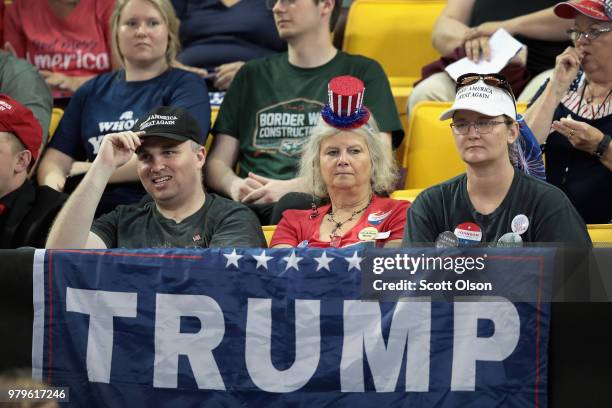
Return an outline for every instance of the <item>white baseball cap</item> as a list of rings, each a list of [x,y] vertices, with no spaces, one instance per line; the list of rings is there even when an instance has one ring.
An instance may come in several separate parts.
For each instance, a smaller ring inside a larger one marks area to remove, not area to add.
[[[448,110],[442,113],[439,120],[446,120],[451,118],[456,110],[467,110],[477,112],[490,117],[505,115],[515,120],[517,113],[514,98],[508,92],[501,88],[487,84],[482,79],[473,84],[461,87],[457,92],[453,106]]]

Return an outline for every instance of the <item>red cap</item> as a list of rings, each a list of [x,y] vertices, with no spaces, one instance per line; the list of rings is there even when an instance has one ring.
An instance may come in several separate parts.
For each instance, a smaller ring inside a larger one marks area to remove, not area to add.
[[[579,13],[591,18],[602,21],[612,21],[612,17],[608,14],[606,14],[606,11],[610,12],[610,0],[581,0],[583,1],[571,2],[564,2],[557,4],[554,8],[554,13],[561,18],[570,19],[574,19]]]
[[[32,162],[37,159],[42,141],[42,129],[38,121],[34,116],[31,110],[21,104],[9,96],[4,94],[0,94],[0,131],[13,133],[24,145],[26,149],[30,151],[32,155]]]

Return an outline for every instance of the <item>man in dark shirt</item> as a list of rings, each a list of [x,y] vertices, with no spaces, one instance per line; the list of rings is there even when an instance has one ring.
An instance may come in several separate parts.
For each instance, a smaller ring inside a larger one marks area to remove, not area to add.
[[[28,172],[38,156],[43,134],[42,128],[30,109],[27,108],[7,95],[0,94],[0,248],[16,248],[22,246],[32,246],[39,247],[43,246],[50,224],[65,200],[65,196],[61,193],[46,187],[35,187],[27,178]]]
[[[69,199],[54,225],[47,241],[47,248],[92,248],[193,247],[265,247],[265,241],[260,225],[252,212],[242,205],[204,191],[202,180],[202,170],[205,160],[205,150],[198,122],[186,110],[176,107],[161,107],[155,109],[135,123],[134,130],[106,135],[97,156],[82,182]],[[130,159],[135,151],[138,157],[138,175],[145,189],[153,199],[138,204],[118,207],[112,212],[93,221],[95,209],[112,173]]]

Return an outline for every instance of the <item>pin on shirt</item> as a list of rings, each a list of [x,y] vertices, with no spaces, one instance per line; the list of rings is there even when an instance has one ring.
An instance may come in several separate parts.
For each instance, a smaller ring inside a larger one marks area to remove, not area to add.
[[[518,233],[514,232],[510,232],[505,234],[500,237],[497,243],[497,247],[523,247],[523,241],[521,237]]]
[[[378,234],[378,230],[374,227],[364,227],[358,234],[358,236],[359,240],[364,241],[368,241],[376,239],[376,238]]]
[[[511,228],[512,232],[506,233],[499,238],[497,242],[497,247],[523,247],[523,238],[520,236],[526,232],[529,226],[529,220],[527,216],[523,214],[518,214],[512,219],[511,224]]]
[[[435,244],[435,248],[453,248],[459,246],[459,241],[457,237],[453,232],[449,231],[445,231],[440,233],[436,239]]]
[[[369,214],[367,219],[369,224],[373,225],[377,225],[381,223],[386,218],[390,215],[392,211],[389,211],[385,213],[381,211],[376,211],[376,212]]]
[[[476,224],[472,222],[465,222],[458,225],[457,226],[454,231],[454,235],[458,238],[459,245],[474,246],[480,243],[482,239],[482,232],[480,227]]]
[[[526,232],[529,226],[529,220],[526,215],[522,214],[517,214],[513,219],[511,223],[511,226],[512,232],[521,235]]]

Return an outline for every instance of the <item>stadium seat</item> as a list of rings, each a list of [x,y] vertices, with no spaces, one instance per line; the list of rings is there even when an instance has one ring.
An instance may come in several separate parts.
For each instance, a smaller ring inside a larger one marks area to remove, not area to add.
[[[393,93],[400,112],[405,112],[406,102],[415,81],[421,77],[421,67],[441,57],[433,47],[431,41],[431,33],[435,22],[446,4],[446,0],[355,0],[350,8],[344,36],[343,49],[348,53],[364,55],[379,61],[389,78]]]
[[[391,198],[399,200],[404,200],[408,201],[413,202],[423,189],[411,189],[409,190],[397,190],[393,192],[390,196]]]
[[[269,246],[273,235],[276,228],[276,225],[269,225],[265,226],[262,226],[262,229],[268,246]]]
[[[211,109],[211,116],[210,121],[211,127],[211,131],[212,129],[216,120],[219,110],[219,106],[212,106]],[[205,146],[207,154],[210,152],[210,149],[212,145],[214,138],[212,133],[209,133]]]
[[[433,47],[431,41],[431,34],[434,23],[446,4],[446,0],[355,0],[350,7],[344,37],[343,47],[345,52],[364,55],[377,60],[383,67],[390,80],[392,86],[403,87],[410,87],[421,75],[421,67],[440,57],[439,53]]]
[[[406,170],[405,189],[423,189],[451,178],[465,171],[465,166],[456,149],[449,124],[451,120],[443,121],[438,120],[441,113],[452,106],[452,102],[421,102],[415,106],[411,117],[405,143],[401,165]],[[523,112],[526,108],[526,103],[520,103],[516,105],[519,112]]]
[[[588,232],[590,236],[593,243],[612,243],[612,224],[589,224],[587,226]]]
[[[406,170],[405,189],[423,189],[448,179],[465,171],[465,166],[458,155],[449,125],[450,121],[440,121],[439,116],[444,110],[449,109],[452,103],[448,102],[421,102],[414,108],[405,141],[405,147],[401,165]]]
[[[49,134],[48,141],[50,141],[53,136],[64,113],[64,111],[60,108],[54,107],[52,111],[52,113],[49,130]]]
[[[348,14],[343,43],[343,50],[349,53],[363,55],[377,60],[382,66],[389,79],[394,98],[403,127],[407,130],[406,104],[415,82],[421,77],[421,67],[441,57],[433,47],[431,41],[431,33],[435,22],[446,4],[446,0],[354,0]],[[405,151],[405,143],[402,144],[396,152],[399,163]]]

